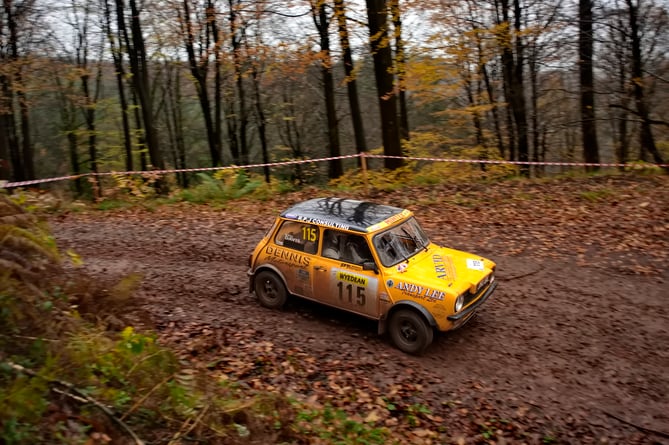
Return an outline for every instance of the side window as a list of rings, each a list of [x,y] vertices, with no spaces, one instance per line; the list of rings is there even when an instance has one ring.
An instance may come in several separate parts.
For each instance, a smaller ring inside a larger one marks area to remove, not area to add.
[[[327,229],[324,231],[323,242],[322,256],[333,259],[340,260],[341,258],[341,240],[345,235],[342,233],[335,230]]]
[[[319,231],[317,226],[293,221],[284,221],[278,231],[274,241],[277,245],[296,250],[311,254],[316,253],[318,247],[319,235]]]
[[[324,230],[324,238],[322,256],[350,263],[361,265],[365,262],[374,261],[366,239],[361,236],[329,229]]]
[[[356,264],[361,265],[366,262],[374,261],[369,245],[364,237],[357,235],[349,235],[346,240],[346,243],[344,247],[344,261],[350,262]]]

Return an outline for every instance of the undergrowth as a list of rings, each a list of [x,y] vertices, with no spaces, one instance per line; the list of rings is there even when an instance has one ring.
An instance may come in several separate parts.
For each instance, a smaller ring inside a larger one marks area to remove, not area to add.
[[[71,251],[66,257],[73,263],[66,265],[46,227],[35,216],[0,194],[0,443],[10,445],[45,443],[57,444],[152,443],[302,443],[336,437],[338,443],[382,443],[383,430],[347,419],[342,412],[332,412],[329,408],[313,409],[279,395],[251,390],[229,381],[220,382],[178,360],[176,354],[158,343],[154,334],[132,326],[126,315],[141,316],[141,309],[133,307],[132,294],[141,281],[141,275],[133,274],[116,283],[101,283],[88,278],[75,269],[81,259]],[[314,421],[305,427],[305,416]]]
[[[405,142],[404,151],[408,158],[400,168],[393,170],[381,168],[368,169],[364,171],[360,169],[349,170],[339,178],[330,181],[329,186],[337,189],[350,191],[361,190],[396,191],[407,187],[444,184],[459,182],[473,182],[485,180],[498,180],[518,175],[517,167],[511,165],[489,164],[465,162],[475,156],[477,149],[467,149],[457,150],[452,153],[452,159],[460,159],[464,162],[447,162],[416,160],[410,158],[439,158],[425,141],[412,141],[411,143]],[[378,155],[382,153],[380,149],[369,151],[373,155]]]
[[[52,212],[94,209],[105,211],[138,207],[151,211],[160,206],[178,203],[204,204],[214,207],[226,208],[228,203],[241,198],[260,202],[269,201],[287,193],[300,192],[326,194],[339,193],[372,196],[380,192],[387,193],[404,191],[416,187],[450,187],[465,184],[485,184],[502,181],[540,183],[555,180],[585,178],[625,174],[638,175],[651,175],[661,173],[660,169],[645,163],[633,163],[626,173],[615,169],[603,169],[597,172],[586,172],[574,169],[561,172],[542,173],[539,177],[527,178],[519,175],[519,169],[516,165],[473,162],[467,160],[475,158],[483,158],[489,161],[498,161],[502,159],[489,152],[483,153],[480,147],[451,148],[446,155],[440,151],[442,145],[432,146],[430,141],[413,140],[404,144],[403,150],[407,158],[402,167],[394,170],[383,169],[383,160],[370,157],[366,158],[367,169],[349,166],[341,177],[325,182],[322,174],[318,176],[316,167],[310,164],[302,169],[309,172],[316,182],[310,185],[298,182],[294,174],[288,173],[287,167],[273,169],[270,182],[266,182],[264,175],[239,168],[227,168],[211,173],[199,172],[191,175],[189,188],[179,188],[173,175],[165,175],[161,183],[171,191],[167,194],[159,194],[155,185],[159,177],[150,172],[139,175],[114,174],[100,178],[99,196],[74,200],[63,189],[52,191],[14,189],[12,195],[14,200],[26,208]],[[592,201],[600,200],[603,196],[596,196],[586,193],[580,198]],[[368,152],[372,155],[382,154],[381,148]],[[449,161],[435,161],[445,156],[449,156]]]

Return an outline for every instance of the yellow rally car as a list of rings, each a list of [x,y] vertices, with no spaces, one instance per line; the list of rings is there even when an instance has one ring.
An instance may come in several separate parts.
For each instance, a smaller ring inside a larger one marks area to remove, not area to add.
[[[439,246],[430,242],[411,211],[391,206],[348,199],[318,198],[299,203],[284,211],[256,247],[250,258],[250,291],[255,294],[262,305],[271,308],[281,308],[290,294],[316,301],[379,321],[379,334],[388,331],[395,345],[405,353],[420,354],[433,341],[434,330],[447,331],[462,326],[497,287],[494,277],[495,263],[479,256]]]

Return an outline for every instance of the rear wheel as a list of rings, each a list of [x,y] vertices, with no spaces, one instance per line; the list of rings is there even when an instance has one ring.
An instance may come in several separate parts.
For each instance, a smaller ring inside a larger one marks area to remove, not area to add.
[[[276,273],[267,270],[259,272],[255,277],[254,282],[255,293],[261,305],[273,309],[280,309],[285,303],[287,299],[287,290],[282,280]]]
[[[410,309],[400,309],[392,315],[389,325],[389,332],[393,342],[398,348],[404,352],[411,354],[420,354],[432,343],[434,335],[434,331],[419,313]]]

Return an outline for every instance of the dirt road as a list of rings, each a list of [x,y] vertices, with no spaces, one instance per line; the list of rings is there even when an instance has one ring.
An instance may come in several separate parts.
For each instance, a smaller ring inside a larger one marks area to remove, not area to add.
[[[419,427],[440,429],[438,440],[476,442],[508,438],[533,443],[669,443],[669,355],[669,276],[666,254],[650,248],[666,250],[669,242],[669,194],[666,180],[662,179],[543,185],[528,189],[529,198],[507,202],[505,185],[493,190],[442,190],[468,202],[412,200],[412,207],[434,241],[487,256],[498,262],[499,289],[474,320],[460,330],[438,336],[424,357],[410,357],[393,348],[388,338],[377,336],[374,323],[307,302],[294,300],[280,313],[261,308],[248,293],[247,258],[282,204],[243,202],[221,209],[200,206],[161,208],[156,211],[91,212],[56,216],[49,223],[62,249],[72,249],[83,257],[87,271],[95,277],[121,277],[137,271],[144,276],[137,296],[150,315],[149,323],[169,342],[193,358],[219,361],[210,370],[256,387],[288,392],[302,398],[362,412],[371,406],[365,395],[382,397],[406,417],[412,407],[427,406],[431,414],[419,416]],[[578,201],[584,190],[609,190],[602,199]],[[379,195],[375,199],[397,204],[392,195]],[[265,368],[283,372],[263,372],[257,363],[262,358]],[[433,196],[434,190],[417,192],[417,196]],[[654,198],[647,202],[648,190],[655,190]],[[556,199],[537,199],[552,194]]]

